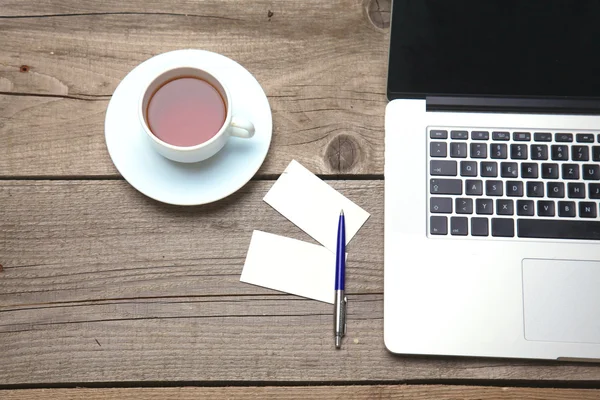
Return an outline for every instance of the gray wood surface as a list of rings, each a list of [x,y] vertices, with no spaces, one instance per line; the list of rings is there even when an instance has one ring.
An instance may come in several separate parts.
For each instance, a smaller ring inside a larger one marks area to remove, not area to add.
[[[157,54],[180,48],[198,48],[219,52],[239,62],[254,74],[268,95],[273,114],[274,134],[269,157],[258,174],[263,175],[279,174],[293,157],[318,174],[383,174],[383,111],[385,107],[385,78],[388,36],[386,31],[375,27],[370,21],[365,4],[360,0],[250,1],[224,0],[166,2],[157,0],[117,1],[2,1],[0,14],[0,146],[11,146],[0,158],[0,177],[49,176],[116,176],[118,172],[111,163],[104,144],[104,116],[111,94],[128,72],[141,62]]]
[[[209,381],[336,382],[466,380],[470,379],[599,381],[600,368],[587,364],[451,358],[397,357],[388,353],[383,344],[382,303],[382,231],[383,181],[331,181],[331,185],[373,214],[349,246],[348,282],[349,298],[349,333],[344,349],[336,352],[332,345],[330,305],[283,294],[238,282],[252,229],[259,229],[310,241],[306,235],[261,200],[273,182],[252,181],[228,201],[200,207],[184,208],[164,205],[144,197],[122,181],[0,181],[0,261],[4,265],[0,278],[0,346],[3,356],[0,371],[2,384],[165,381]]]
[[[9,391],[2,393],[5,400],[31,400],[36,399],[59,400],[96,400],[119,399],[135,400],[176,399],[184,400],[201,399],[227,400],[238,399],[264,400],[273,399],[281,400],[302,399],[333,399],[358,400],[384,399],[399,400],[409,399],[418,400],[442,399],[447,400],[479,400],[483,399],[506,400],[590,400],[600,398],[600,391],[580,389],[556,389],[466,386],[424,385],[378,385],[376,386],[328,386],[306,387],[234,387],[212,388],[193,387],[175,388],[77,389],[57,389]]]

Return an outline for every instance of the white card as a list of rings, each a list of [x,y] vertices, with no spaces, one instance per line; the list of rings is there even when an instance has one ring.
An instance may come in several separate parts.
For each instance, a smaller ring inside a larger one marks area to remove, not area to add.
[[[329,303],[333,304],[334,298],[335,260],[336,255],[321,246],[285,237],[255,230],[253,234],[241,276],[240,281]]]
[[[336,252],[337,231],[340,212],[342,209],[345,215],[346,237],[346,244],[350,241],[369,217],[371,215],[338,192],[296,161],[294,159],[265,196],[264,201],[332,252]]]

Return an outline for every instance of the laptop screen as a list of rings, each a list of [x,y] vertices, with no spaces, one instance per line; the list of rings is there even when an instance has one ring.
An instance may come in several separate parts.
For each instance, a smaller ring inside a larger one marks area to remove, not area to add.
[[[418,98],[430,95],[535,97],[557,97],[600,98],[600,0],[393,0],[388,84],[388,98]]]

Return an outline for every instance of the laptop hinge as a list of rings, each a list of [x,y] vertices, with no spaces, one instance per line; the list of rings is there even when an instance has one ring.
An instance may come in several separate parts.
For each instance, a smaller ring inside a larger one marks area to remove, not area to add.
[[[427,111],[479,112],[527,113],[544,114],[600,114],[600,101],[591,99],[582,99],[552,98],[545,99],[527,98],[485,97],[462,97],[440,96],[427,96],[426,101]]]

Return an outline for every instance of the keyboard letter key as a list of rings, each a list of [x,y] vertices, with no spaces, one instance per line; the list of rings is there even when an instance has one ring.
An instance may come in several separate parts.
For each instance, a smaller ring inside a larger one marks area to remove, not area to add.
[[[489,196],[502,196],[503,194],[503,182],[498,180],[490,180],[486,181],[486,195]]]
[[[579,214],[581,218],[596,218],[597,214],[596,207],[596,203],[594,202],[580,202],[579,205]]]
[[[589,186],[589,197],[592,199],[600,199],[600,184],[592,183],[590,183]]]
[[[586,180],[600,180],[600,165],[596,164],[585,164],[582,166],[583,170],[583,179]]]

